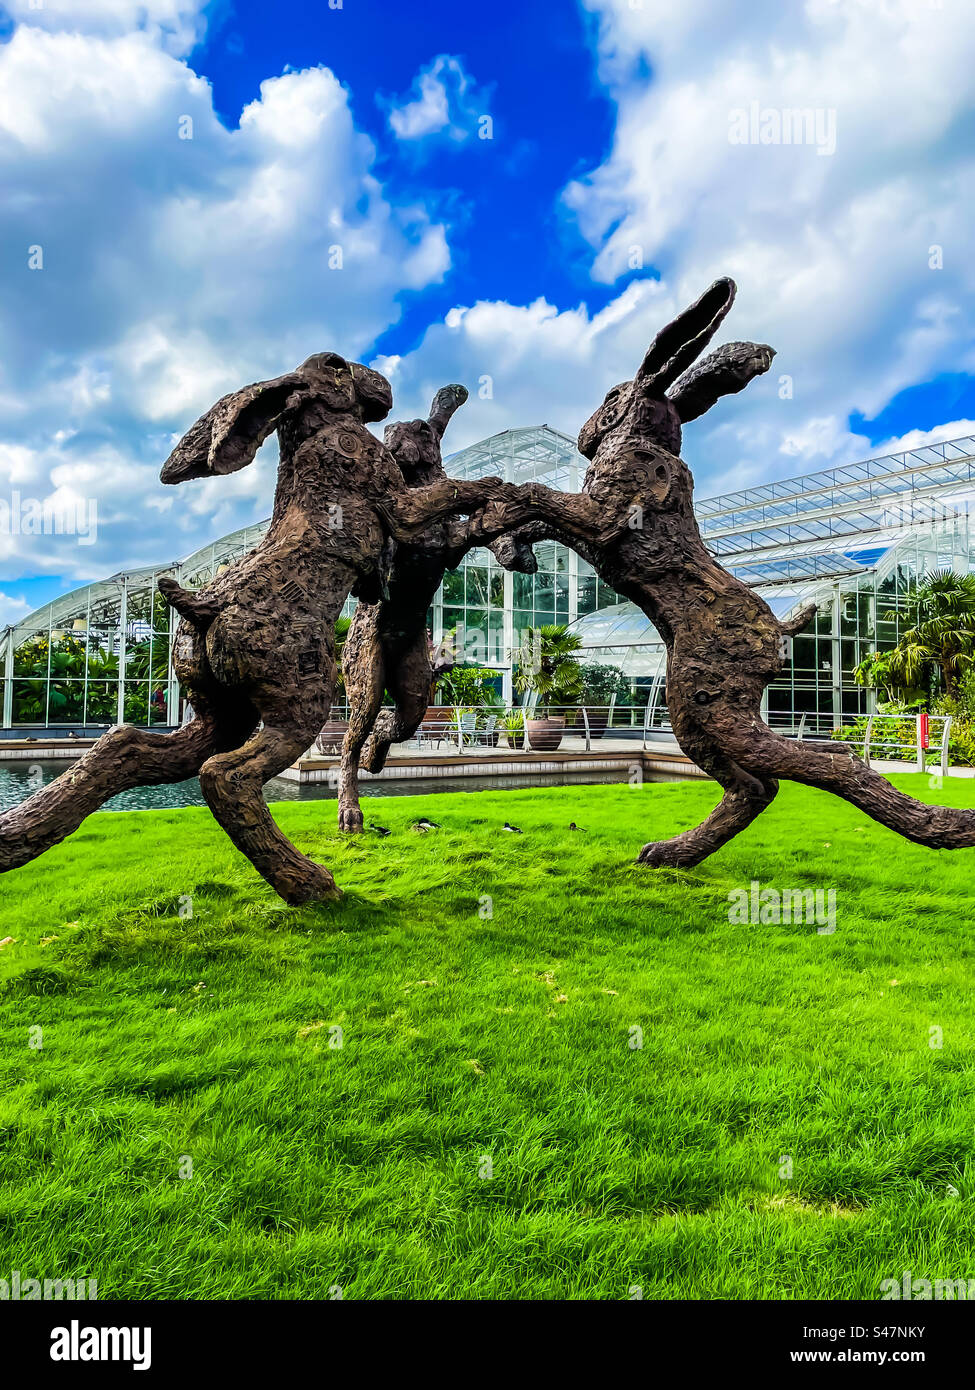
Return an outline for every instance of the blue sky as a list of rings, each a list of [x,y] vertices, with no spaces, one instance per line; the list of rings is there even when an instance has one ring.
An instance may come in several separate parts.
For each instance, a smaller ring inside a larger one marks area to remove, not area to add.
[[[494,298],[523,303],[542,295],[558,305],[584,300],[597,309],[614,297],[614,287],[594,286],[590,276],[591,248],[559,205],[560,193],[572,178],[599,164],[610,148],[615,110],[596,73],[596,17],[574,4],[529,0],[486,8],[443,0],[381,6],[381,38],[376,38],[376,7],[350,2],[341,12],[295,0],[272,6],[244,1],[216,16],[202,44],[192,53],[190,63],[213,83],[214,104],[227,125],[235,124],[244,105],[260,96],[260,82],[270,74],[325,63],[347,89],[356,126],[376,141],[376,171],[394,202],[419,197],[451,226],[452,269],[445,281],[402,303],[403,319],[378,338],[378,351],[400,353],[415,347],[432,317],[444,315],[454,304]],[[477,114],[491,114],[495,139],[426,139],[411,150],[391,132],[387,111],[409,99],[417,76],[441,53],[448,53],[470,78],[471,88],[462,101],[452,92],[454,114],[463,129],[475,127]]]
[[[384,369],[395,388],[393,418],[420,414],[443,381],[465,380],[473,394],[447,440],[455,448],[505,428],[545,421],[573,435],[608,387],[631,374],[653,332],[718,274],[732,273],[740,290],[725,336],[771,342],[778,352],[773,372],[687,430],[684,449],[702,495],[975,430],[972,241],[975,18],[962,0],[804,0],[687,0],[675,10],[650,0],[528,0],[494,8],[432,0],[344,0],[341,9],[294,0],[43,0],[0,0],[0,495],[97,509],[98,537],[0,535],[0,624],[18,618],[52,594],[125,567],[172,560],[270,510],[274,446],[242,474],[163,490],[157,470],[176,438],[225,390],[284,371],[313,351],[334,349]],[[784,112],[809,112],[796,141],[782,139]]]

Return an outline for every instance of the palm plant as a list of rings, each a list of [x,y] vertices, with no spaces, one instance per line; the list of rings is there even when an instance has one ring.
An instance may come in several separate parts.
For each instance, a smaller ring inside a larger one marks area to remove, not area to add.
[[[886,703],[893,703],[918,696],[920,691],[904,687],[894,676],[890,670],[894,654],[892,650],[882,652],[869,652],[859,663],[853,671],[853,677],[857,684],[881,692]]]
[[[581,640],[577,633],[570,633],[565,625],[547,625],[539,628],[527,628],[522,647],[511,654],[519,659],[514,678],[515,688],[522,694],[535,694],[538,698],[540,717],[548,717],[549,706],[579,705],[583,695],[583,677],[577,654],[581,647]]]
[[[903,688],[925,685],[925,676],[934,668],[940,670],[946,693],[952,698],[958,698],[960,677],[975,663],[975,574],[959,575],[950,570],[941,570],[911,584],[906,595],[910,625],[891,653],[886,674],[889,681]],[[884,615],[889,620],[895,617],[895,612]]]

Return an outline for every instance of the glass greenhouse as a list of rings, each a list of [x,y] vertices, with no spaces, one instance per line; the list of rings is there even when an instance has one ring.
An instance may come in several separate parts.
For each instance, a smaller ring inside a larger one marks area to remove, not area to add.
[[[698,501],[696,509],[705,541],[726,567],[757,588],[781,617],[814,600],[820,607],[813,625],[794,641],[791,665],[768,692],[768,716],[775,724],[794,724],[803,717],[829,726],[869,707],[872,694],[854,684],[852,672],[865,652],[895,645],[905,593],[912,579],[937,567],[967,572],[973,563],[967,498],[975,492],[975,438],[967,437]],[[129,571],[80,587],[27,616],[3,633],[2,692],[4,729],[69,728],[94,732],[115,721],[170,728],[181,720],[181,695],[170,664],[175,617],[154,589],[161,574],[173,574],[184,587],[198,587],[259,541],[264,523],[227,535],[175,565]],[[506,699],[511,700],[511,656],[527,626],[569,623],[582,639],[583,660],[614,666],[629,680],[633,705],[651,702],[663,717],[665,692],[662,643],[644,615],[603,583],[575,553],[553,541],[537,545],[538,574],[509,574],[484,549],[475,550],[444,581],[429,618],[435,641],[451,633],[464,655],[496,670]],[[546,425],[502,432],[449,457],[447,472],[461,479],[496,473],[515,483],[538,481],[563,490],[579,490],[587,465],[570,438]]]

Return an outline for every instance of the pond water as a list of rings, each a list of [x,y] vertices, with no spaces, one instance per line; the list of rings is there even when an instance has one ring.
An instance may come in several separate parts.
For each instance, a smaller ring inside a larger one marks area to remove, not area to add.
[[[594,784],[627,781],[626,772],[617,774],[565,773],[520,776],[407,779],[395,783],[365,780],[360,788],[364,797],[383,797],[451,792],[470,792],[550,786]],[[62,760],[0,763],[0,811],[12,808],[73,765]],[[194,778],[179,783],[133,789],[116,795],[100,809],[110,811],[145,809],[171,809],[205,804],[198,780]],[[305,785],[275,777],[263,787],[266,801],[311,801],[336,799],[336,789],[325,783]],[[646,780],[678,780],[654,774]]]

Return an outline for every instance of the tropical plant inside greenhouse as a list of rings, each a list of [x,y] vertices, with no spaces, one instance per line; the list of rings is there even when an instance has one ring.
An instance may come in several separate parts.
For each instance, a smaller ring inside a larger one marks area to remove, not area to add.
[[[958,698],[960,678],[972,665],[975,658],[975,574],[957,574],[950,570],[939,570],[911,584],[906,597],[909,626],[890,655],[889,676],[902,688],[930,685],[932,675],[936,676],[948,696]]]
[[[14,651],[13,668],[13,718],[15,722],[71,721],[101,723],[115,719],[117,714],[118,658],[96,646],[89,648],[83,640],[71,634],[38,634],[19,645]],[[85,694],[86,674],[87,678],[87,708]]]
[[[893,649],[881,652],[873,651],[864,656],[854,670],[854,678],[859,685],[875,690],[883,697],[880,703],[883,710],[888,704],[898,708],[904,705],[925,701],[926,697],[921,687],[905,688],[898,682],[893,669],[894,657]]]
[[[909,749],[916,746],[917,736],[912,714],[923,708],[934,714],[950,716],[949,753],[950,761],[971,766],[975,757],[975,576],[941,569],[910,583],[905,596],[907,626],[893,650],[867,653],[853,672],[858,683],[883,695],[877,711],[884,716],[906,715],[889,735]],[[837,732],[837,737],[861,737],[866,727],[866,718],[861,718]],[[892,621],[899,615],[894,610],[883,614],[885,620]]]
[[[458,665],[440,675],[436,687],[438,701],[443,705],[496,707],[504,703],[496,687],[498,672],[490,668],[473,665]]]

